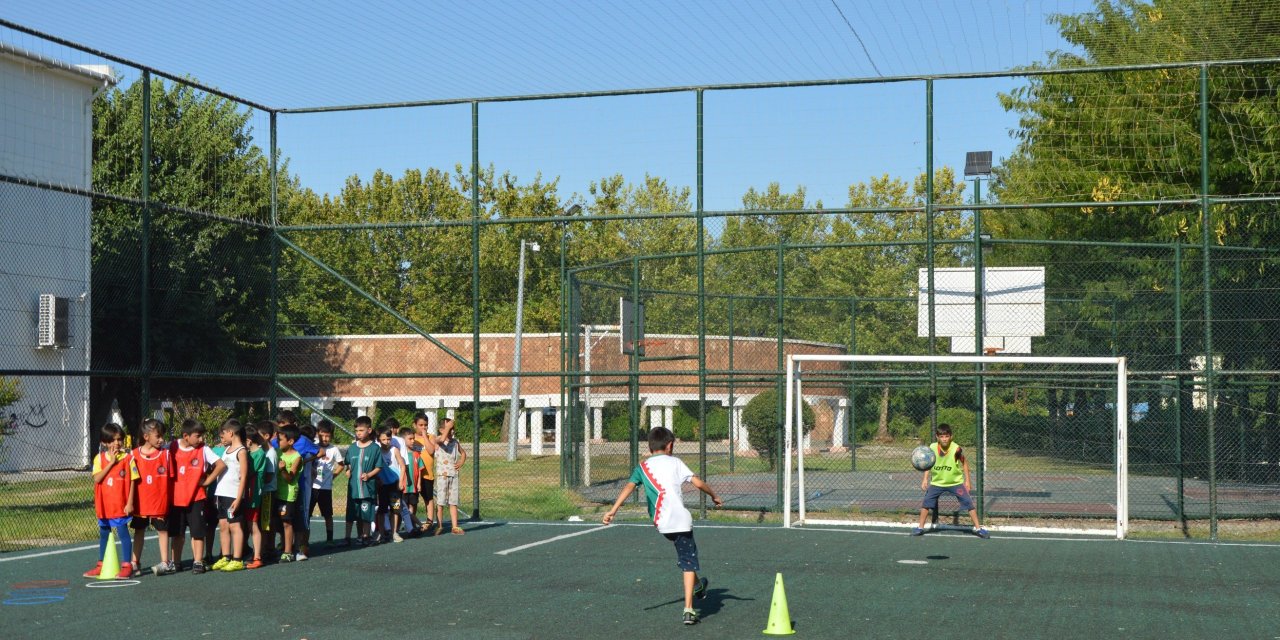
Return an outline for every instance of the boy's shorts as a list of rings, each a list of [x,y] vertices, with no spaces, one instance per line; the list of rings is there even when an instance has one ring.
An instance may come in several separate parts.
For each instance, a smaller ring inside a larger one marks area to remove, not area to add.
[[[244,521],[248,523],[258,523],[260,519],[260,507],[252,507],[244,509]]]
[[[207,528],[204,509],[205,504],[201,501],[188,506],[174,506],[168,511],[167,524],[169,535],[180,536],[184,535],[186,528],[190,529],[193,538],[203,538],[207,532]]]
[[[397,484],[383,484],[378,487],[378,492],[377,507],[380,509],[390,509],[395,511],[399,510],[403,498],[403,494],[400,490]]]
[[[219,521],[226,520],[229,524],[236,523],[240,523],[245,521],[245,515],[246,507],[242,507],[233,512],[229,509],[236,499],[225,496],[217,496],[217,508]]]
[[[168,527],[167,518],[152,516],[134,516],[130,523],[130,527],[136,531],[146,530],[149,525],[159,532],[168,532]]]
[[[664,533],[664,537],[673,542],[677,553],[677,566],[683,571],[689,571],[696,572],[700,570],[696,544],[691,530],[686,532]]]
[[[308,515],[313,514],[318,505],[321,516],[330,519],[333,515],[332,490],[320,489],[312,489],[310,508],[308,510]]]
[[[127,515],[123,517],[115,518],[99,518],[98,521],[100,528],[107,528],[114,529],[129,524],[130,519]]]
[[[292,525],[296,519],[296,514],[298,510],[298,506],[296,502],[277,500],[275,504],[275,515],[279,516],[282,522],[287,522]]]
[[[937,509],[940,496],[948,493],[954,495],[959,502],[961,509],[965,511],[969,511],[974,509],[974,503],[970,494],[963,484],[945,487],[937,486],[931,484],[927,490],[922,504],[922,508],[927,509]]]
[[[434,495],[437,506],[459,505],[459,485],[457,476],[441,476],[435,480]]]
[[[429,503],[434,497],[434,479],[429,479],[424,477],[419,480],[419,493],[422,497],[423,501]]]
[[[370,498],[363,499],[348,499],[347,503],[346,516],[347,522],[367,522],[371,523],[375,520],[376,508],[376,504],[374,500]]]

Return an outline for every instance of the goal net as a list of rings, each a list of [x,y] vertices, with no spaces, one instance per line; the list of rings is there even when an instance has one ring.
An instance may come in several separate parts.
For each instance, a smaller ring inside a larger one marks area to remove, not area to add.
[[[1123,357],[794,355],[787,358],[784,431],[784,492],[789,508],[784,511],[784,525],[915,526],[921,506],[923,473],[910,466],[911,449],[934,441],[936,423],[949,423],[968,464],[975,505],[986,528],[1009,532],[1049,532],[1124,537],[1128,526],[1127,430],[1129,417],[1126,364]],[[929,526],[970,528],[972,521],[953,496],[943,495]]]

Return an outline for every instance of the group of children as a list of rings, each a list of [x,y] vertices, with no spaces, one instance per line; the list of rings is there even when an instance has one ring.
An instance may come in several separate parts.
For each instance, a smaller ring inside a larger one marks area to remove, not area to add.
[[[138,566],[147,526],[159,531],[161,563],[151,569],[157,576],[176,572],[187,527],[192,531],[193,573],[205,572],[204,552],[211,529],[206,525],[210,504],[215,505],[223,556],[209,569],[228,571],[261,567],[278,531],[283,539],[280,561],[306,560],[310,514],[318,505],[332,543],[332,482],[344,472],[349,474],[345,545],[350,546],[352,525],[356,525],[361,546],[403,540],[403,533],[430,532],[433,501],[436,534],[442,533],[443,507],[449,506],[453,534],[464,534],[457,525],[458,473],[467,458],[447,419],[437,436],[428,435],[426,414],[416,414],[413,427],[402,427],[390,418],[375,432],[369,417],[356,418],[355,441],[344,454],[332,444],[333,424],[322,420],[313,434],[298,428],[292,412],[284,411],[275,422],[261,422],[251,431],[233,419],[221,425],[221,451],[203,446],[204,427],[191,419],[183,423],[181,439],[163,447],[163,425],[151,419],[142,424],[143,445],[131,452],[123,450],[124,432],[112,423],[101,428],[102,451],[94,460],[95,503],[100,529],[100,559],[113,529],[120,531],[124,552],[133,562],[121,565],[120,576],[129,576]],[[718,508],[724,502],[674,454],[675,436],[669,429],[658,427],[648,433],[649,456],[636,467],[602,522],[608,525],[638,485],[644,488],[650,519],[675,548],[684,588],[683,624],[692,625],[700,620],[693,600],[707,596],[709,580],[698,576],[700,564],[692,530],[692,515],[684,505],[682,486],[687,482],[708,495]],[[954,494],[973,519],[975,534],[986,539],[989,535],[979,522],[970,497],[970,473],[961,448],[952,441],[951,426],[941,424],[933,448],[938,462],[922,477],[921,488],[926,494],[914,536],[923,534],[926,516],[944,493]],[[251,532],[253,560],[246,564],[245,527]],[[420,522],[415,511],[420,497],[426,504],[428,518]],[[130,523],[136,533],[132,545],[124,527]],[[98,576],[102,562],[84,576]],[[215,485],[211,504],[205,490]]]
[[[467,457],[454,433],[453,420],[444,420],[438,435],[429,434],[426,414],[416,414],[413,426],[402,427],[391,417],[375,432],[369,417],[356,418],[355,441],[344,452],[332,443],[335,427],[331,422],[299,426],[294,413],[283,410],[274,420],[245,425],[231,418],[219,426],[219,446],[206,446],[204,425],[195,420],[185,420],[176,439],[165,445],[166,425],[150,418],[141,424],[141,445],[128,451],[123,427],[109,423],[100,429],[100,452],[93,460],[94,504],[100,532],[99,561],[84,577],[99,577],[112,531],[118,535],[122,552],[118,578],[138,575],[148,527],[157,531],[160,562],[150,568],[156,577],[178,572],[186,535],[191,532],[192,574],[260,568],[268,562],[305,561],[310,551],[310,523],[317,506],[325,523],[327,544],[333,544],[333,484],[342,473],[349,473],[345,545],[352,546],[352,524],[356,525],[360,546],[402,541],[406,535],[443,532],[443,508],[448,506],[453,535],[465,533],[457,524],[458,474]],[[215,527],[220,541],[220,557],[214,562],[211,557]],[[425,519],[417,518],[419,498],[425,503]]]

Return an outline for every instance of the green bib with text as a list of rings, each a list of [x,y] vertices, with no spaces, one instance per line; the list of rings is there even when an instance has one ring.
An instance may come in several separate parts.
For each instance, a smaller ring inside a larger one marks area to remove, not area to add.
[[[932,447],[936,457],[935,463],[931,470],[930,484],[942,487],[949,487],[962,484],[964,480],[963,470],[957,458],[957,454],[960,450],[959,445],[952,441],[945,454],[941,450],[939,444],[935,442]]]

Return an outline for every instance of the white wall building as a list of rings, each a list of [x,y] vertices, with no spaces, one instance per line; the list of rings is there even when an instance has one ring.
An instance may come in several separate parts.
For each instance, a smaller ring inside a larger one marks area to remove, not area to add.
[[[21,375],[22,400],[0,409],[0,471],[82,468],[90,462],[88,411],[90,350],[90,236],[91,202],[88,197],[0,180],[0,370],[78,372],[73,375]],[[0,43],[0,174],[10,178],[87,190],[91,188],[93,101],[96,94],[114,83],[112,69],[104,66],[74,66]],[[42,295],[50,312],[42,319]]]

